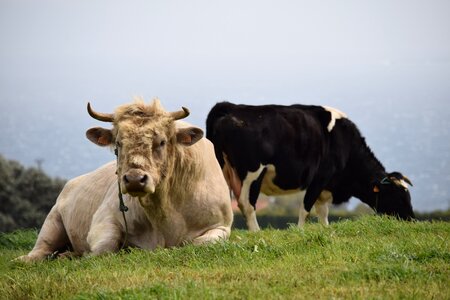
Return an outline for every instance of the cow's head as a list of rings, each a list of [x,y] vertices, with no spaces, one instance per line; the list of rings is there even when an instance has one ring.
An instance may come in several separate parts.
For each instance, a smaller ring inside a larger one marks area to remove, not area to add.
[[[154,100],[151,104],[145,104],[142,100],[138,100],[133,103],[121,106],[112,114],[99,113],[94,111],[88,102],[88,112],[93,118],[101,121],[114,123],[112,129],[97,127],[89,129],[86,133],[87,139],[100,146],[111,146],[115,148],[118,160],[117,173],[122,193],[140,197],[154,193],[161,181],[172,173],[174,167],[173,158],[178,147],[184,147],[193,145],[203,137],[203,131],[197,127],[176,128],[174,121],[188,117],[189,111],[185,108],[176,112],[167,112],[163,109],[158,100]]]
[[[410,194],[408,189],[408,185],[412,185],[411,181],[405,176],[398,172],[393,172],[388,174],[380,180],[374,183],[373,188],[375,202],[374,203],[374,208],[378,213],[396,216],[405,220],[411,220],[415,217],[412,206]]]

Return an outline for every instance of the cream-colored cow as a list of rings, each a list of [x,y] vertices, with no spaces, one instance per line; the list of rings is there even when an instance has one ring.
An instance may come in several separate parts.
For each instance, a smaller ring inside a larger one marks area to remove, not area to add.
[[[114,124],[111,130],[98,127],[89,129],[86,134],[91,141],[100,146],[111,146],[117,149],[118,159],[105,165],[94,171],[71,180],[67,183],[47,217],[32,252],[17,259],[25,261],[41,260],[59,251],[70,249],[61,255],[68,254],[78,256],[86,254],[96,255],[108,252],[118,251],[125,240],[127,246],[149,249],[178,246],[188,243],[201,244],[229,238],[232,219],[232,213],[227,184],[214,154],[213,145],[203,137],[202,130],[178,120],[187,117],[189,113],[187,109],[172,113],[165,112],[157,99],[148,105],[141,100],[137,100],[133,103],[121,106],[112,114],[97,113],[88,105],[88,111],[93,118]],[[119,208],[119,183],[128,210],[125,214],[128,227],[127,235],[125,223]]]

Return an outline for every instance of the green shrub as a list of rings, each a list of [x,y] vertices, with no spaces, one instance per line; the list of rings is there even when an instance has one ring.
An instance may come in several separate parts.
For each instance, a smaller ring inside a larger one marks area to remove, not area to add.
[[[39,228],[42,224],[47,214],[50,210],[66,181],[58,178],[51,178],[45,174],[42,170],[35,168],[26,168],[14,161],[7,160],[0,155],[0,232],[10,232],[20,228]]]

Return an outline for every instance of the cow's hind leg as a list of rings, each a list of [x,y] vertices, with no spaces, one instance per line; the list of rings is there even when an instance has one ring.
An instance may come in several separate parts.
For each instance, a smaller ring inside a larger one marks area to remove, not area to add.
[[[258,224],[256,216],[256,211],[254,207],[250,205],[248,199],[239,199],[238,201],[238,205],[246,220],[246,223],[249,231],[259,231],[260,229],[259,225]]]
[[[61,216],[56,207],[54,206],[46,218],[38,236],[36,243],[33,249],[26,255],[21,256],[15,259],[18,260],[27,262],[43,260],[48,257],[57,251],[67,247],[70,243],[69,239],[62,221]]]
[[[229,237],[230,233],[230,227],[221,226],[207,231],[199,237],[196,238],[191,242],[195,245],[199,245],[209,243],[214,243],[222,240],[226,240]]]
[[[243,181],[242,186],[241,193],[238,200],[238,205],[242,213],[244,214],[249,231],[259,231],[260,229],[257,221],[256,214],[256,201],[259,194],[261,183],[262,178],[264,175],[263,171],[266,169],[261,165],[259,169],[254,172],[248,172],[246,177]]]

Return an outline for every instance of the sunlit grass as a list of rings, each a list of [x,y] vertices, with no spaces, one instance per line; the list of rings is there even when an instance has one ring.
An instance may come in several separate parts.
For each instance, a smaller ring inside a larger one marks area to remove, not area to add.
[[[325,228],[318,224],[307,224],[304,229],[292,228],[285,230],[267,229],[257,233],[238,230],[234,231],[229,241],[220,244],[197,247],[192,246],[170,249],[161,249],[151,252],[135,249],[130,251],[96,257],[67,260],[56,260],[30,264],[11,262],[12,259],[27,252],[33,245],[36,234],[35,230],[0,235],[0,289],[4,299],[69,299],[131,299],[154,298],[232,299],[311,298],[384,298],[449,299],[450,257],[450,224],[445,222],[425,222],[409,223],[382,217],[370,216],[353,221],[342,221]]]

